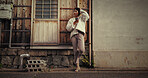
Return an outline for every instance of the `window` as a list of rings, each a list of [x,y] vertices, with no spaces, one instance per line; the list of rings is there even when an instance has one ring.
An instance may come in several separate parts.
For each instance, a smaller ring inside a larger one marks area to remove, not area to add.
[[[36,0],[36,13],[35,11],[36,15],[35,13],[35,18],[42,19],[57,19],[58,17],[58,0]]]

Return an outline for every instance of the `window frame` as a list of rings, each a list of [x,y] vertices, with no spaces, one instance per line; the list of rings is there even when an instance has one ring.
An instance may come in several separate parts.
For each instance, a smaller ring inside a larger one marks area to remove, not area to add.
[[[58,13],[57,16],[58,14],[57,19],[44,19],[40,18],[39,20],[39,18],[35,18],[36,11],[35,13],[36,9],[36,0],[32,0],[32,4],[31,15],[31,34],[30,45],[35,45],[33,42],[33,32],[35,21],[38,21],[36,20],[41,21],[57,21],[58,23],[58,30],[57,28],[58,32],[57,30],[58,34],[58,43],[56,44],[49,44],[52,45],[59,45],[60,43],[60,0],[57,0],[57,5],[58,3],[57,9]]]
[[[51,2],[49,3],[50,5],[49,6],[51,7],[47,7],[51,10],[49,10],[50,14],[49,12],[50,16],[50,18],[44,18],[44,14],[45,10],[44,9],[44,5],[48,4],[47,5],[49,4],[45,3],[47,4],[44,4],[44,0],[40,0],[43,1],[39,4],[37,5],[41,5],[41,18],[36,18],[36,8],[37,2],[36,4],[37,0],[35,0],[34,7],[34,19],[39,20],[59,20],[59,15],[60,9],[59,11],[60,6],[59,8],[60,2],[59,1],[61,0],[56,0],[57,2],[56,3],[58,4],[53,4],[51,1],[52,0],[48,0]],[[52,16],[51,11],[52,13],[51,9],[52,7],[51,6],[53,5],[57,5],[56,8],[53,8],[57,10],[58,11],[54,13],[56,13],[56,18],[52,18]]]

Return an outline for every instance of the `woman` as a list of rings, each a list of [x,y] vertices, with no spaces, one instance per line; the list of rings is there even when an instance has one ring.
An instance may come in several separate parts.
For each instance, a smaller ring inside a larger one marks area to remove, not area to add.
[[[79,8],[75,8],[74,11],[73,18],[71,18],[68,22],[67,26],[66,27],[67,30],[71,32],[70,37],[72,42],[74,54],[74,62],[76,65],[76,70],[74,71],[78,72],[80,70],[79,61],[80,58],[83,52],[85,52],[85,44],[84,40],[85,30],[85,26],[86,22],[89,18],[89,16],[87,12]]]

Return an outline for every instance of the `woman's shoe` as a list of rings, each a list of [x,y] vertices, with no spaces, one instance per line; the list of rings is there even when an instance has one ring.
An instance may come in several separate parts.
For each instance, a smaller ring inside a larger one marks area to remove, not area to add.
[[[80,71],[80,67],[77,67],[75,71],[76,72]]]

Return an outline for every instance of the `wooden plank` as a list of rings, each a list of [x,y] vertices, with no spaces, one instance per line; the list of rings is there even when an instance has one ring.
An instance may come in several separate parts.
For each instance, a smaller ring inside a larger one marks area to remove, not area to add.
[[[1,5],[3,3],[7,4],[6,3],[6,0],[0,0]]]
[[[60,17],[61,15],[60,19],[67,19],[67,10],[60,10],[61,14]],[[60,32],[60,43],[65,43],[66,41],[66,37],[65,39],[66,34],[61,34]],[[60,3],[61,7],[59,8],[67,8],[67,0],[61,0],[61,5]],[[60,22],[61,24],[60,23],[60,28],[61,30],[59,31],[64,31],[65,27],[66,26],[64,22]],[[68,0],[68,1],[69,1],[70,0]]]
[[[25,29],[27,30],[31,30],[31,20],[25,20]]]
[[[58,31],[58,23],[57,25],[58,22],[54,23],[50,23],[53,25],[53,29],[52,36],[53,43],[56,43],[58,40],[58,33],[57,35]]]
[[[60,26],[60,32],[63,31],[68,31],[66,29],[67,21],[61,21]]]
[[[39,21],[35,21],[34,24],[36,27],[33,26],[32,32],[31,36],[32,34],[32,45],[34,41],[35,42],[39,41],[38,38],[38,34],[34,34],[34,32],[38,33],[39,31],[38,30],[38,26],[39,24],[36,25],[36,23],[40,22]]]
[[[65,10],[60,10],[61,15],[59,16],[61,16],[60,19],[66,19],[67,17],[66,13],[67,15],[67,11]],[[61,0],[61,5],[60,3],[61,7],[59,8],[66,8],[66,4],[64,3],[67,3],[67,0]]]
[[[22,17],[25,18],[30,18],[31,16],[31,7],[22,7],[23,11],[23,13]],[[23,30],[28,29],[30,29],[31,20],[27,20],[23,19],[22,24],[22,28]],[[27,4],[27,6],[31,5],[31,0],[23,0],[22,2],[22,6],[26,6]],[[24,31],[22,34],[22,41],[24,42],[25,41],[26,42],[28,40],[26,36],[25,38],[26,33]]]
[[[3,44],[4,40],[4,32],[1,32],[1,41]],[[4,30],[4,24],[2,20],[1,23],[1,30]]]
[[[62,43],[66,43],[66,34],[65,33],[61,33],[60,36],[61,36],[60,39],[61,37],[60,42]]]
[[[49,21],[37,21],[35,22],[34,33],[33,34],[35,35],[34,39],[34,43],[57,43],[57,39],[58,35],[57,36],[58,31],[57,33],[57,28],[58,24],[57,23],[59,22],[55,21],[57,22]]]
[[[12,0],[13,4],[16,5],[18,4],[18,0]]]
[[[27,4],[28,0],[23,0],[22,5],[29,5]]]
[[[10,24],[10,21],[6,20],[4,22],[4,30],[9,30],[10,26],[9,28]],[[11,32],[4,32],[4,42],[9,42],[9,33]]]
[[[48,27],[49,25],[48,30],[49,30],[48,33],[48,42],[51,42],[51,39],[49,39],[52,35],[52,27],[49,26],[52,24],[48,23]]]
[[[23,8],[25,11],[25,16],[23,17],[27,18],[31,18],[31,7],[23,7]],[[30,29],[31,24],[30,26],[31,23],[31,20],[25,20],[25,27],[26,29]],[[31,0],[23,0],[23,5],[31,5]]]
[[[68,20],[73,17],[73,10],[67,10],[67,15],[66,13],[67,17],[66,19],[68,19]],[[67,3],[67,8],[72,8],[73,4],[73,2],[72,4],[73,0],[68,0]]]
[[[31,7],[26,7],[22,8],[25,9],[25,16],[26,18],[29,17],[27,18],[31,17]],[[23,0],[23,5],[30,5],[31,1],[32,0]]]
[[[82,0],[79,0],[79,8],[82,8],[82,4],[83,4]]]
[[[1,32],[1,41],[3,44],[4,40],[4,34],[5,36],[4,32]],[[1,28],[1,30],[4,30],[4,21],[2,21]]]
[[[71,33],[66,33],[67,35],[67,42],[65,43],[71,43],[70,34]]]
[[[44,21],[40,21],[39,23],[40,23],[38,27],[39,31],[39,38],[38,36],[39,40],[38,42],[44,43],[43,42],[45,41],[43,41],[44,37],[44,33],[45,29],[44,31],[45,24],[44,26]],[[35,31],[35,33],[36,33],[36,32]]]
[[[17,16],[17,8],[13,8],[13,18],[16,18]]]
[[[12,0],[7,0],[7,4],[11,4]]]
[[[22,22],[22,30],[25,30],[25,19],[23,19]],[[25,42],[25,32],[22,32],[22,42]],[[21,17],[25,17],[25,9],[23,7],[23,16]]]
[[[61,30],[59,31],[67,31],[66,28],[67,22],[63,21],[61,23]],[[62,38],[60,38],[62,43],[66,43],[67,38],[66,37],[66,32],[65,34],[61,34],[60,37]]]
[[[22,17],[23,11],[22,7],[17,7],[17,15],[15,16],[19,17]],[[17,23],[15,28],[17,29],[21,29],[22,25],[22,20],[17,20]],[[21,37],[21,33],[16,33],[16,36],[15,37],[17,42],[19,42]],[[17,5],[22,5],[22,0],[18,0]]]
[[[44,36],[44,42],[47,41],[48,42],[49,41],[48,38],[51,37],[47,35],[51,32],[47,30],[49,30],[50,29],[48,21],[45,21],[44,24],[43,28],[44,27],[43,29],[45,30],[43,31],[45,35]]]
[[[88,32],[88,23],[86,21],[85,29],[86,33]],[[89,34],[85,34],[84,38],[85,42],[88,38],[87,37],[88,35]]]
[[[79,7],[82,8],[88,8],[88,4],[87,6],[88,3],[88,0],[79,0]]]
[[[49,39],[53,40],[51,38],[48,38],[53,36],[48,36],[48,33],[50,33],[51,32],[52,34],[53,30],[52,31],[51,30],[48,30],[49,28],[52,29],[52,27],[51,28],[49,27],[50,26],[48,21],[46,21],[43,23],[43,33],[42,34],[43,34],[43,42],[48,42]],[[47,29],[48,28],[48,29]]]
[[[63,49],[61,50],[66,49],[66,50],[69,49],[73,49],[73,47],[71,46],[33,46],[29,48],[32,49]]]
[[[2,22],[0,20],[0,47],[1,45],[1,34]]]
[[[88,8],[88,0],[83,0],[83,4],[82,8]]]

